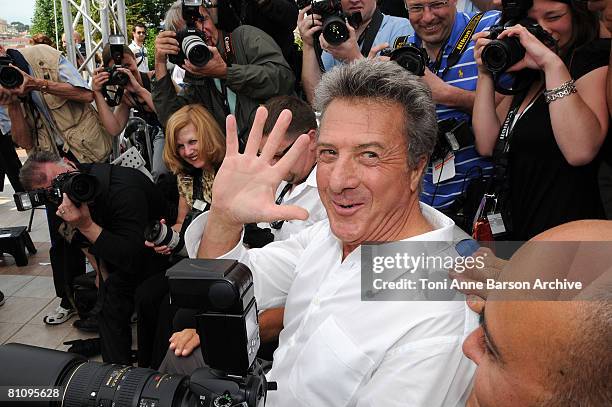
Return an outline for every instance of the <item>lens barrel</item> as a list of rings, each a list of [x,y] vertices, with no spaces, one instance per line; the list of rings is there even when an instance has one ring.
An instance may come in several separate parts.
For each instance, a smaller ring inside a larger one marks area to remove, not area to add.
[[[525,49],[520,43],[519,39],[515,37],[504,37],[506,38],[492,40],[483,48],[481,56],[484,66],[492,73],[502,73],[515,64],[523,59],[525,55]]]
[[[196,35],[187,35],[182,42],[182,50],[186,57],[193,65],[198,66],[205,66],[212,57],[212,54],[204,41],[200,36]]]
[[[13,89],[18,87],[23,84],[23,75],[15,68],[11,66],[0,66],[0,85],[5,88],[9,89]]]

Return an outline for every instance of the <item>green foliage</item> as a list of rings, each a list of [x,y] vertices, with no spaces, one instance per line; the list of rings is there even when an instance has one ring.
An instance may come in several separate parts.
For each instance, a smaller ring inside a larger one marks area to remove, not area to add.
[[[151,27],[147,29],[147,36],[145,42],[145,46],[147,50],[148,60],[148,66],[150,70],[154,70],[155,58],[155,37],[157,36],[159,29]]]
[[[125,0],[126,8],[126,17],[130,38],[132,29],[134,23],[139,22],[143,23],[148,27],[158,27],[163,19],[167,10],[174,1],[175,0]]]
[[[54,41],[56,37],[54,17],[54,9],[53,2],[55,1],[57,13],[58,34],[60,37],[63,32],[63,28],[61,2],[60,0],[36,0],[34,14],[32,20],[32,24],[30,27],[30,34],[35,34],[42,33],[48,36]]]

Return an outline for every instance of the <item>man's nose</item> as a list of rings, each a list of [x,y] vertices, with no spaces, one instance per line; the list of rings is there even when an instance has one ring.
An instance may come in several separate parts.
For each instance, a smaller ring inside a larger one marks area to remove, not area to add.
[[[422,22],[429,22],[434,20],[436,16],[435,15],[429,7],[430,6],[426,6],[425,8],[424,6],[423,13],[421,19]]]
[[[333,165],[330,176],[329,186],[332,192],[339,193],[346,189],[353,189],[358,186],[360,182],[357,165],[352,157],[345,157],[343,158],[339,158]]]
[[[472,332],[465,340],[462,347],[463,353],[476,364],[479,365],[481,359],[483,355],[482,345],[478,342],[484,339],[480,337],[484,334],[482,327],[480,327]]]

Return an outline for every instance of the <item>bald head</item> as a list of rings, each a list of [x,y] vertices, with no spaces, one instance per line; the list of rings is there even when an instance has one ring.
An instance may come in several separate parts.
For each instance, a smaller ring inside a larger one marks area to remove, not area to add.
[[[503,292],[495,292],[487,299],[482,326],[468,337],[464,344],[464,353],[478,364],[472,398],[473,406],[567,406],[571,405],[590,406],[606,405],[612,398],[610,379],[612,375],[612,286],[610,276],[612,272],[612,221],[580,221],[563,225],[536,236],[531,243],[522,247],[512,258],[502,273],[502,281],[520,281],[541,279],[585,277],[587,288],[570,298],[554,297],[555,301],[535,300],[534,293],[523,301],[508,301]]]

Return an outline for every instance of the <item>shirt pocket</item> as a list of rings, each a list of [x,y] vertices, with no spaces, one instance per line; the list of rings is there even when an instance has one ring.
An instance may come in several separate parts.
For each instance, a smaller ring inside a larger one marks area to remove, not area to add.
[[[305,406],[332,406],[336,407],[347,406],[351,400],[366,376],[370,374],[374,363],[345,333],[337,324],[333,316],[329,316],[310,337],[298,356],[289,376],[289,386],[294,396],[302,401]]]

